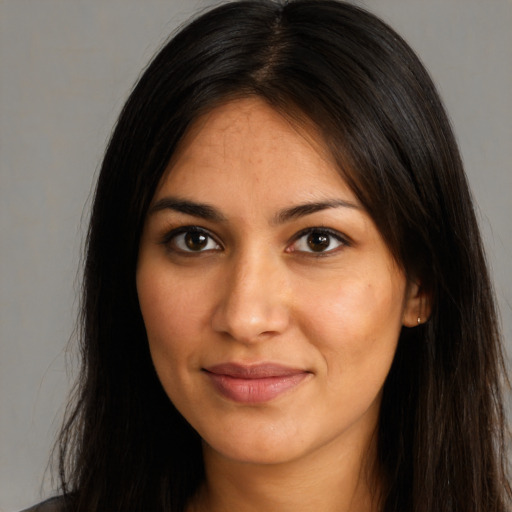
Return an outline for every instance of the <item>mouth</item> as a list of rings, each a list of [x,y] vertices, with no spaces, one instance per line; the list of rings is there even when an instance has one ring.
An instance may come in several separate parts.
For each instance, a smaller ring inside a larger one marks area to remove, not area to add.
[[[294,368],[268,363],[256,365],[245,365],[233,363],[225,363],[203,369],[216,391],[229,400],[240,403],[251,404],[268,402],[295,388],[312,374],[310,372],[302,369]]]

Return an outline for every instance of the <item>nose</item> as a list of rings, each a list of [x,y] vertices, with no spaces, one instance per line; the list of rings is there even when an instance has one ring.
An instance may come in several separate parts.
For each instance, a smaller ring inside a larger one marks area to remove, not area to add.
[[[220,298],[214,309],[212,317],[212,325],[213,329],[243,343],[253,343],[284,332],[289,323],[289,310],[286,298],[287,292],[286,280],[284,274],[284,270],[279,263],[278,257],[260,255],[240,256],[230,267],[226,269],[224,282],[220,286]]]

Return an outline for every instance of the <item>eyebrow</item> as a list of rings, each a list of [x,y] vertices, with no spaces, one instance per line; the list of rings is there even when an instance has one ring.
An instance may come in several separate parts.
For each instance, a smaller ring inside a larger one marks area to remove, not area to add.
[[[188,200],[172,197],[166,197],[157,201],[149,210],[149,215],[166,210],[171,210],[215,222],[226,222],[227,218],[215,207],[205,203],[200,203]],[[361,207],[355,203],[339,199],[326,201],[306,203],[281,210],[274,217],[270,223],[277,225],[327,209],[341,207],[355,209],[361,209]]]
[[[272,222],[274,224],[281,224],[308,215],[327,209],[341,207],[355,209],[361,209],[361,207],[355,203],[339,199],[332,200],[317,202],[307,203],[284,209],[277,213]]]
[[[219,210],[212,206],[204,203],[199,203],[187,200],[171,197],[166,197],[159,200],[150,208],[149,213],[150,215],[161,211],[170,209],[178,212],[216,222],[225,222],[227,219]]]

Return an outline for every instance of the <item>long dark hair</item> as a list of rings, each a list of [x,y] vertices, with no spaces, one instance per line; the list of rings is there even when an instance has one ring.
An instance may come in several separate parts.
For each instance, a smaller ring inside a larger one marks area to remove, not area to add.
[[[83,292],[81,377],[60,438],[60,477],[71,510],[79,512],[139,510],[182,511],[204,478],[200,439],[170,403],[154,372],[136,293],[135,272],[140,235],[147,209],[161,176],[185,131],[199,115],[230,99],[255,95],[298,123],[312,123],[319,129],[339,166],[340,173],[369,212],[397,261],[411,278],[421,283],[432,309],[427,323],[401,333],[396,356],[384,388],[378,435],[378,465],[384,477],[381,499],[384,512],[505,512],[511,492],[506,475],[504,425],[500,378],[505,375],[492,291],[470,194],[454,137],[433,83],[413,52],[395,32],[372,15],[352,5],[331,0],[235,1],[211,10],[184,28],[160,51],[139,80],[123,110],[108,146],[97,186],[88,236]]]

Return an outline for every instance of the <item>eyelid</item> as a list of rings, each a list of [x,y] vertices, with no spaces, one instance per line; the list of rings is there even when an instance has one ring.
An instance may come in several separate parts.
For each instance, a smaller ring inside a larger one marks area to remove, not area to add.
[[[344,247],[350,247],[353,243],[349,236],[331,228],[319,226],[313,226],[301,230],[292,237],[287,244],[285,251],[289,253],[295,252],[304,255],[318,257],[327,256],[337,252]],[[203,234],[213,241],[220,248],[214,250],[223,250],[224,248],[218,238],[207,229],[196,225],[185,225],[166,231],[164,235],[159,239],[159,243],[167,247],[170,251],[181,254],[188,255],[197,255],[210,252],[213,249],[200,250],[196,251],[192,250],[188,251],[175,246],[171,246],[171,242],[179,235],[189,233],[199,233]],[[340,245],[332,249],[316,252],[312,250],[310,251],[293,249],[293,245],[297,243],[300,239],[313,233],[324,234],[340,242]]]
[[[349,237],[338,231],[330,228],[319,226],[315,226],[307,228],[301,230],[292,237],[287,246],[286,252],[296,252],[300,254],[317,257],[327,256],[337,252],[344,247],[349,247],[353,245],[353,241]],[[290,246],[298,242],[303,237],[314,232],[325,234],[334,238],[341,243],[341,245],[333,249],[318,252],[312,251],[289,250]]]
[[[176,247],[171,247],[171,243],[179,234],[194,233],[201,233],[205,235],[215,242],[222,250],[224,248],[217,238],[208,229],[195,225],[187,225],[185,226],[180,226],[165,232],[165,234],[160,238],[159,243],[167,247],[171,251],[181,254],[194,255],[210,252],[212,250],[194,251],[186,251]]]

